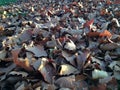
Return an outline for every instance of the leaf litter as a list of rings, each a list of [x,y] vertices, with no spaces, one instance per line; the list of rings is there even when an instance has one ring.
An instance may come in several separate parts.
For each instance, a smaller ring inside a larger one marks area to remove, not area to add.
[[[119,0],[73,0],[50,0],[52,1],[44,0],[29,0],[27,3],[26,0],[19,0],[18,2],[5,6],[0,6],[1,13],[0,14],[0,50],[0,89],[3,90],[65,90],[120,90],[120,35],[120,13]]]

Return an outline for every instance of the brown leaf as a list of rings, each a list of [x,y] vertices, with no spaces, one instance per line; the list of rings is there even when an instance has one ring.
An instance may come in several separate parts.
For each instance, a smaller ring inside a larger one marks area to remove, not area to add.
[[[88,90],[88,84],[85,82],[87,81],[82,80],[75,82],[76,87],[75,85],[76,89],[77,90]]]
[[[87,78],[85,75],[81,74],[82,75],[76,75],[75,77],[75,81],[79,81],[83,80]]]
[[[93,19],[89,21],[86,21],[85,25],[84,23],[84,27],[90,27],[90,24],[91,26],[94,22],[94,19]]]
[[[81,70],[83,67],[85,63],[90,55],[90,51],[89,50],[85,50],[81,55],[76,55],[78,68],[79,69]]]
[[[120,0],[115,0],[114,3],[115,4],[120,4]]]
[[[58,87],[71,88],[75,87],[75,77],[74,76],[71,76],[67,77],[63,77],[59,78],[55,81],[55,85],[60,86]]]
[[[90,90],[107,90],[106,85],[107,84],[99,84],[98,86],[94,86],[90,87]]]
[[[113,79],[107,83],[110,84],[111,84],[115,86],[116,84],[117,86],[117,80],[115,78],[111,78]]]
[[[101,32],[99,36],[102,37],[106,37],[104,36],[108,37],[111,37],[113,35],[107,30],[103,30],[105,31]]]
[[[34,70],[32,69],[34,68],[30,67],[28,60],[22,61],[19,60],[18,55],[20,51],[20,49],[17,49],[12,51],[13,61],[15,64],[25,69],[25,70],[32,71]]]
[[[43,45],[42,47],[42,45],[39,45],[35,46],[31,47],[33,46],[27,46],[26,49],[34,54],[34,56],[38,57],[47,56],[46,50],[45,52]]]
[[[38,70],[42,75],[43,76],[45,81],[49,83],[53,83],[53,76],[55,76],[56,72],[56,71],[53,65],[51,64],[53,63],[49,63],[48,59],[46,62],[44,59],[44,62],[42,58],[41,62],[41,64],[38,69]]]

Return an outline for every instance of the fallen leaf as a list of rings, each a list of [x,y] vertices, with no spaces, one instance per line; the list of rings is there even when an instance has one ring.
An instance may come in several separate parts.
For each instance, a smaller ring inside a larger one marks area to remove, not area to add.
[[[68,64],[64,64],[62,65],[61,66],[60,75],[65,75],[76,74],[80,72],[74,67]]]

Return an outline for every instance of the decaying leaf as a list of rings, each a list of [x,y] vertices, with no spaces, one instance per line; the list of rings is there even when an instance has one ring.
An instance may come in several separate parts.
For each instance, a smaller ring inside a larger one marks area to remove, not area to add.
[[[64,77],[58,78],[55,82],[56,85],[60,87],[69,88],[74,88],[75,86],[75,77],[74,76],[70,76],[68,77]]]
[[[35,46],[31,47],[31,46],[26,47],[26,51],[27,50],[31,52],[35,54],[33,55],[36,57],[48,56],[47,55],[46,51],[45,51],[43,46],[37,45],[39,46]]]
[[[46,90],[92,90],[105,90],[109,89],[113,90],[117,90],[118,82],[116,81],[120,79],[120,51],[119,53],[120,45],[120,32],[119,30],[120,26],[120,22],[119,4],[118,6],[119,0],[84,0],[31,0],[22,0],[22,1],[11,3],[5,6],[0,5],[0,18],[1,16],[0,25],[0,66],[0,84],[0,89],[19,90],[39,90],[37,89]]]
[[[79,81],[84,80],[87,78],[86,76],[82,74],[83,75],[76,75],[75,77],[75,81]]]
[[[49,63],[48,59],[44,58],[42,58],[41,61],[41,63],[38,69],[38,70],[42,75],[44,78],[44,80],[48,82],[49,83],[53,83],[53,77],[56,73],[56,71],[53,65]]]

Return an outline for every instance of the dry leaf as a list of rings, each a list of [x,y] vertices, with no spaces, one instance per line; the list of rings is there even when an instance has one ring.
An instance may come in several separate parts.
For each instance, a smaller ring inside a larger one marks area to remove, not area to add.
[[[60,75],[65,75],[76,74],[80,72],[74,67],[68,64],[64,64],[62,65],[61,66]]]
[[[75,79],[74,74],[73,76],[65,77],[58,78],[55,82],[55,86],[56,85],[59,87],[70,88],[74,88],[75,86]]]
[[[42,58],[41,61],[41,63],[38,69],[38,70],[42,75],[43,76],[45,81],[49,83],[53,83],[53,77],[56,73],[56,71],[54,67],[50,62],[49,64],[49,60],[46,58]]]
[[[46,51],[45,51],[43,46],[39,45],[35,46],[31,47],[32,46],[27,46],[26,49],[27,50],[33,53],[35,57],[38,57],[47,56],[47,55]]]

